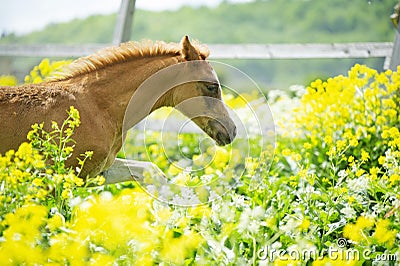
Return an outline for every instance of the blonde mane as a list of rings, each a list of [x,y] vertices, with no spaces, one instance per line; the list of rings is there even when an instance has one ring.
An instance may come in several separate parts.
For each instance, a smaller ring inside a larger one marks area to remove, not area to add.
[[[100,50],[96,53],[88,56],[79,58],[63,69],[62,73],[58,73],[60,74],[52,80],[62,80],[95,71],[117,63],[129,61],[139,57],[149,57],[163,55],[180,55],[182,47],[177,43],[166,43],[162,41],[158,41],[154,42],[149,40],[145,40],[140,42],[129,42],[123,43],[118,46],[108,47]],[[197,41],[193,41],[194,46],[198,51],[201,56],[205,59],[209,56],[209,50],[207,46],[201,44]]]

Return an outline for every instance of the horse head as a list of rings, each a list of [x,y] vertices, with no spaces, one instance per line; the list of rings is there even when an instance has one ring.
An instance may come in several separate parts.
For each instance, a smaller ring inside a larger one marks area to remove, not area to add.
[[[190,75],[194,77],[193,80],[177,86],[172,90],[172,99],[174,107],[188,117],[213,139],[215,140],[218,145],[226,145],[232,142],[236,134],[236,128],[235,124],[229,115],[227,109],[222,100],[222,96],[220,83],[216,74],[210,63],[206,61],[208,53],[200,52],[199,49],[191,44],[188,37],[184,36],[181,42],[181,55],[185,70],[181,73],[191,73]]]

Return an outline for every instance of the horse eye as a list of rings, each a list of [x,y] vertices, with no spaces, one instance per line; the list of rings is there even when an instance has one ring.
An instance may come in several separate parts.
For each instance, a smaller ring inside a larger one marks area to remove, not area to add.
[[[219,84],[217,83],[211,83],[206,85],[208,91],[215,93],[217,92],[219,88]]]

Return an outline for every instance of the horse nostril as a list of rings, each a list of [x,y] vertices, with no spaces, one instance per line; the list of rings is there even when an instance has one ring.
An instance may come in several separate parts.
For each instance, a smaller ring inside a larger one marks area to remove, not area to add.
[[[235,139],[236,135],[236,127],[234,124],[233,127],[229,129],[219,122],[214,122],[215,127],[219,129],[218,130],[216,133],[214,138],[217,142],[217,144],[222,146],[226,145],[230,143]]]

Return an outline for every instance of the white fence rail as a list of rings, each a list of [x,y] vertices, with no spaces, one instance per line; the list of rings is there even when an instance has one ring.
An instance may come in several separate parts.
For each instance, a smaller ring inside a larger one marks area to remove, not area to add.
[[[396,69],[400,62],[400,38],[399,34],[400,28],[400,23],[397,27],[395,42],[340,43],[322,44],[311,43],[307,44],[210,44],[209,47],[211,51],[210,59],[328,59],[339,58],[385,58],[384,68]],[[13,57],[59,57],[63,58],[78,57],[88,55],[104,47],[112,45],[113,44],[93,44],[71,45],[50,44],[30,45],[4,44],[0,46],[0,70],[11,70],[12,60]],[[121,6],[118,14],[113,37],[113,43],[116,44],[130,39],[132,24],[132,20],[135,9],[135,0],[121,0]]]
[[[311,43],[305,44],[212,44],[208,45],[211,52],[210,58],[215,59],[313,59],[336,58],[390,58],[393,48],[393,42],[368,42],[366,43],[345,43],[315,44]],[[79,57],[88,55],[102,48],[113,45],[111,44],[95,44],[73,45],[48,44],[28,45],[19,45],[17,44],[5,45],[0,45],[0,56],[7,57]]]

